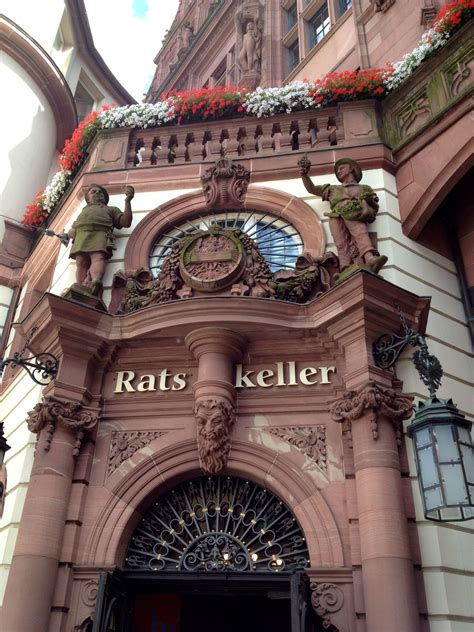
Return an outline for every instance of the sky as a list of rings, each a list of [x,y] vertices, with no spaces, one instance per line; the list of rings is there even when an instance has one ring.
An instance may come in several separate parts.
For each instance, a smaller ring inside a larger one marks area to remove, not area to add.
[[[147,90],[153,77],[156,66],[153,61],[159,49],[166,30],[170,27],[178,8],[179,0],[85,0],[86,7],[95,46],[112,72],[127,90],[138,102],[142,101],[143,95]]]

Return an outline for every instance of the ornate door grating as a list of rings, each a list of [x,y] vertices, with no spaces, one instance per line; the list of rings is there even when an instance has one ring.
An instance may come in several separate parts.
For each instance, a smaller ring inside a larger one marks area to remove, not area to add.
[[[196,479],[182,485],[158,500],[141,520],[130,542],[126,557],[125,570],[145,571],[258,572],[282,572],[305,568],[309,564],[308,551],[302,530],[290,511],[273,493],[252,482],[239,478],[214,476]]]

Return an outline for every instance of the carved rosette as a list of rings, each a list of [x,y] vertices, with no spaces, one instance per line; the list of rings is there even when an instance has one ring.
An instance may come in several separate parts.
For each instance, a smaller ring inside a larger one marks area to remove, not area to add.
[[[92,430],[96,425],[98,421],[98,416],[95,411],[85,408],[79,402],[63,401],[52,397],[48,397],[34,406],[33,410],[28,412],[27,424],[30,431],[36,434],[40,434],[45,429],[46,435],[44,448],[47,452],[50,448],[55,430],[58,425],[65,429],[75,433],[76,438],[73,450],[73,457],[79,454],[82,442],[85,432]]]
[[[402,420],[411,418],[413,411],[413,405],[412,398],[401,395],[395,390],[380,386],[374,382],[369,382],[360,392],[352,391],[346,392],[342,398],[334,402],[331,407],[331,413],[333,420],[339,423],[344,423],[346,428],[354,421],[358,419],[368,411],[370,419],[372,434],[375,441],[378,437],[378,430],[377,415],[381,414],[392,420],[395,428],[397,442],[400,446],[402,439]]]
[[[207,206],[215,209],[227,207],[232,208],[242,206],[250,180],[250,172],[246,170],[244,166],[240,164],[234,164],[229,158],[221,158],[210,168],[201,177],[202,186]]]
[[[271,434],[280,438],[299,449],[304,455],[315,463],[323,471],[327,471],[326,429],[324,425],[316,425],[318,426],[296,427],[289,427],[269,428],[267,429]]]
[[[154,440],[165,434],[165,431],[133,431],[129,432],[123,431],[114,431],[112,435],[110,446],[107,475],[110,475],[125,461],[129,459],[133,454],[147,445]]]
[[[197,427],[197,438],[198,450],[201,468],[206,474],[215,474],[226,466],[230,449],[231,435],[235,419],[234,407],[229,402],[222,398],[207,398],[198,400],[194,408]]]
[[[332,626],[331,616],[341,610],[344,602],[344,594],[340,587],[331,583],[310,583],[311,595],[311,603],[313,608],[317,614],[322,620],[323,627],[327,629]]]

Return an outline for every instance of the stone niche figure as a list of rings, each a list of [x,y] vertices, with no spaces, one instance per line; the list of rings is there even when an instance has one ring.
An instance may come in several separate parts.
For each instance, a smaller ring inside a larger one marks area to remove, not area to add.
[[[362,178],[362,169],[357,162],[349,158],[342,158],[335,163],[334,172],[341,185],[324,184],[315,186],[308,174],[312,164],[305,155],[298,163],[304,185],[309,193],[319,196],[330,204],[330,211],[324,213],[329,218],[329,228],[337,248],[341,273],[348,268],[354,269],[361,265],[368,268],[373,272],[377,273],[386,262],[388,257],[379,255],[371,240],[367,226],[374,221],[379,208],[377,196],[371,187],[367,185],[359,184]]]
[[[118,229],[130,227],[132,222],[132,216],[131,201],[134,196],[134,188],[128,185],[125,190],[125,203],[124,212],[115,207],[108,206],[109,196],[107,190],[100,185],[94,184],[88,188],[85,196],[86,204],[67,235],[74,241],[69,257],[76,260],[76,284],[87,289],[88,293],[100,297],[102,290],[102,281],[105,272],[107,260],[111,258],[115,248],[114,233],[114,228]]]
[[[242,45],[238,58],[238,62],[241,69],[244,73],[252,71],[256,72],[260,72],[261,62],[262,32],[258,27],[256,23],[249,21],[247,24],[245,34],[243,38]]]
[[[240,3],[235,15],[236,37],[236,50],[239,51],[236,62],[242,74],[238,84],[250,88],[254,88],[259,84],[261,76],[264,22],[263,18],[264,4],[259,0],[245,0]]]

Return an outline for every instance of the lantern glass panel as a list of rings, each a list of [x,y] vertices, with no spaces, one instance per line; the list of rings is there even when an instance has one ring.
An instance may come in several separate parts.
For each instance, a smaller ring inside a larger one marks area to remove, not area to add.
[[[458,431],[459,439],[462,443],[472,444],[472,438],[470,432],[467,428],[463,427],[458,427]]]
[[[415,438],[417,447],[422,447],[427,445],[431,443],[430,429],[428,428],[423,428],[421,429],[415,433]]]
[[[436,485],[440,484],[439,476],[432,447],[430,447],[421,449],[418,453],[418,457],[419,461],[421,478],[422,478],[423,488],[427,488]]]
[[[443,485],[448,505],[454,505],[467,504],[468,500],[466,487],[461,464],[447,464],[440,466],[443,479]]]
[[[429,511],[444,505],[444,501],[442,495],[440,487],[437,487],[432,489],[424,491],[424,496],[425,500],[426,510]]]
[[[459,452],[453,431],[453,426],[444,425],[442,426],[435,426],[434,431],[437,443],[438,457],[440,462],[459,461]]]
[[[469,445],[465,445],[461,444],[460,448],[462,455],[464,467],[466,475],[467,481],[474,484],[474,448]]]

